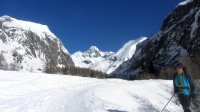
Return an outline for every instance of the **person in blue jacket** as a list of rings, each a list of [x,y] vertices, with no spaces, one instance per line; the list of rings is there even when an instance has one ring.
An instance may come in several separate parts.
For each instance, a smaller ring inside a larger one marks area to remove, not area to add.
[[[177,72],[175,73],[173,77],[174,93],[177,94],[179,100],[183,108],[184,112],[191,112],[190,107],[190,102],[191,98],[195,98],[196,96],[195,91],[195,87],[193,81],[188,73],[186,73],[183,69],[183,64],[179,63],[178,65],[177,63],[176,70]]]

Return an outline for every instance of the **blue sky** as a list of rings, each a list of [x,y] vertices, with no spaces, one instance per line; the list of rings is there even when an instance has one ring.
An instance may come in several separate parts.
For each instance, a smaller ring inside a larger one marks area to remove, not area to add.
[[[155,33],[159,30],[163,20],[176,6],[176,5],[183,0],[0,0],[0,15],[8,15],[15,18],[25,20],[36,22],[43,24],[48,25],[51,30],[57,37],[61,39],[67,49],[72,53],[79,50],[84,51],[92,45],[96,46],[100,49],[104,51],[116,51],[127,42],[131,40],[135,39],[141,36],[150,36]]]

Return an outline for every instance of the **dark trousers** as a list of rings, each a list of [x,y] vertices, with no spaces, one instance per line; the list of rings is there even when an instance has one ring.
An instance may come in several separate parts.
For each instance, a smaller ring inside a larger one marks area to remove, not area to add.
[[[191,112],[190,108],[189,110],[190,104],[190,96],[187,96],[180,94],[179,93],[178,97],[181,104],[183,108],[184,112]]]

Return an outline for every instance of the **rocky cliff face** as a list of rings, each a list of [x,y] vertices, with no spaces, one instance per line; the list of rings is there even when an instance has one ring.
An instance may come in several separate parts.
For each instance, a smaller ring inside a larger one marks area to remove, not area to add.
[[[44,70],[47,63],[50,63],[58,67],[67,66],[74,66],[74,64],[71,58],[69,53],[65,48],[59,39],[51,32],[47,26],[36,23],[25,21],[15,19],[8,16],[3,16],[1,17],[0,18],[0,53],[3,58],[4,56],[4,63],[3,63],[1,68],[8,69],[14,69],[13,66],[16,67],[16,65],[18,70],[31,71],[42,71]]]
[[[159,32],[139,45],[138,46],[135,54],[132,59],[126,62],[119,67],[112,75],[119,76],[125,78],[136,78],[141,77],[140,74],[144,74],[146,72],[155,74],[159,76],[161,71],[166,71],[166,69],[170,67],[172,68],[176,63],[180,61],[184,63],[189,69],[192,75],[196,78],[200,77],[198,68],[200,67],[200,0],[192,0],[180,3],[165,19],[161,28]],[[190,63],[190,65],[186,64]],[[197,71],[195,72],[192,71]]]

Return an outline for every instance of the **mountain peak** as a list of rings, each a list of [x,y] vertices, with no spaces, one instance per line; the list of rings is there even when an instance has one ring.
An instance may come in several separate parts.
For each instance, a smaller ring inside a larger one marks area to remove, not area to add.
[[[101,51],[95,46],[91,46],[89,49],[89,51]]]
[[[13,20],[13,18],[9,16],[5,15],[0,17],[0,21],[3,21],[1,20],[5,21],[9,21]]]

